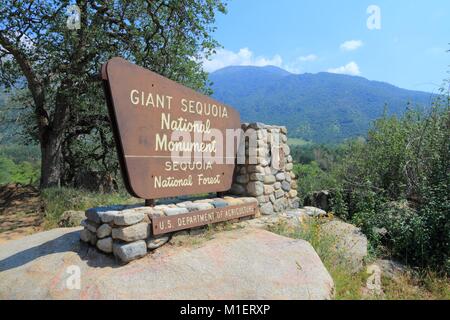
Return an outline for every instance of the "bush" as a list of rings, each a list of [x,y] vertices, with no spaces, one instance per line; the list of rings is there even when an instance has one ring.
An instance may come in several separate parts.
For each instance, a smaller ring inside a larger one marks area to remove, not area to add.
[[[429,267],[449,272],[450,246],[450,202],[448,189],[450,184],[450,100],[439,100],[431,111],[426,112],[420,111],[408,111],[403,118],[385,117],[378,120],[369,132],[367,142],[355,142],[350,145],[349,151],[339,166],[337,177],[345,204],[335,212],[347,218],[361,227],[373,244],[386,246],[392,254],[410,264],[422,267]]]
[[[30,184],[34,184],[39,180],[40,172],[39,164],[34,164],[27,161],[24,161],[17,164],[9,158],[0,155],[0,184],[13,183]]]
[[[294,167],[294,172],[298,177],[298,191],[301,196],[304,197],[312,194],[312,192],[325,189],[331,189],[336,185],[336,181],[332,175],[328,172],[321,169],[317,162],[313,161],[308,164],[296,164]]]

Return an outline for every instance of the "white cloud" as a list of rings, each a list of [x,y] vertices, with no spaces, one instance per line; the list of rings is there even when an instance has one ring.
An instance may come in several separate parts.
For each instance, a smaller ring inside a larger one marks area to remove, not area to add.
[[[314,54],[310,54],[308,55],[299,57],[299,60],[303,62],[307,62],[316,61],[318,58],[319,57]]]
[[[234,66],[238,65],[243,66],[263,66],[272,65],[282,67],[283,61],[280,55],[274,55],[271,59],[263,56],[255,56],[251,50],[247,48],[243,48],[236,52],[231,51],[224,49],[219,49],[215,55],[209,59],[211,60],[203,59],[203,67],[205,71],[210,72],[223,68],[227,66]]]
[[[352,51],[357,49],[363,46],[363,42],[360,40],[350,40],[345,42],[340,45],[341,50],[348,51]]]
[[[318,61],[319,57],[314,54],[310,54],[296,57],[293,61],[286,63],[279,54],[274,55],[273,57],[257,56],[248,48],[242,48],[236,52],[224,49],[220,49],[208,60],[205,58],[202,59],[203,69],[209,73],[228,66],[264,66],[271,65],[279,67],[296,74],[301,73],[303,65],[308,62]]]
[[[356,62],[353,61],[347,64],[347,65],[336,68],[333,68],[326,70],[331,73],[342,74],[353,75],[353,76],[362,74],[360,73],[359,67]]]

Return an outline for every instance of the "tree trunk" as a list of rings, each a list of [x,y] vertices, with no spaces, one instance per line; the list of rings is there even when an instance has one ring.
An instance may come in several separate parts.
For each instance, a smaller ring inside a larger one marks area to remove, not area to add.
[[[62,173],[62,152],[61,148],[62,142],[62,135],[50,134],[41,140],[41,170],[40,187],[41,189],[51,187],[59,187],[60,185]]]

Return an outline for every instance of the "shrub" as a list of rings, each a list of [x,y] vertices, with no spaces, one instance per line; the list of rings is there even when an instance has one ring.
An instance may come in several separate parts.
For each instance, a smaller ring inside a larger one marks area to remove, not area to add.
[[[348,218],[361,227],[373,244],[377,245],[382,244],[389,248],[392,254],[413,265],[443,269],[449,272],[450,244],[450,202],[448,189],[450,184],[450,99],[437,101],[434,107],[429,112],[409,110],[402,118],[386,117],[377,120],[365,143],[355,142],[350,145],[349,151],[337,171],[337,179],[341,184],[340,189],[344,193],[340,197],[346,204],[335,209],[337,214]]]
[[[324,189],[328,189],[333,188],[336,184],[334,177],[328,172],[320,168],[317,162],[313,161],[308,164],[296,164],[294,167],[294,171],[298,178],[298,190],[299,194],[303,197],[310,195],[312,192]]]

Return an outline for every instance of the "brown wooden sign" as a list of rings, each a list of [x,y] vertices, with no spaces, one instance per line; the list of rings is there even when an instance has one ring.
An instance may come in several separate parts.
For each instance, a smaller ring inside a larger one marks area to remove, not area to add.
[[[125,185],[132,195],[145,199],[152,199],[189,194],[226,191],[231,187],[236,151],[231,154],[223,139],[227,136],[227,129],[235,130],[240,128],[240,120],[238,112],[232,108],[155,73],[119,58],[113,58],[102,66],[102,77]],[[233,140],[233,144],[238,144],[237,139]]]
[[[154,216],[151,218],[153,235],[158,235],[201,226],[225,221],[250,216],[254,216],[257,212],[258,203],[251,203],[247,204],[244,204],[212,209],[198,211],[182,214],[170,216]]]

